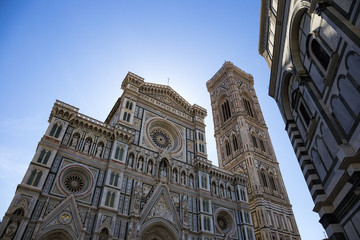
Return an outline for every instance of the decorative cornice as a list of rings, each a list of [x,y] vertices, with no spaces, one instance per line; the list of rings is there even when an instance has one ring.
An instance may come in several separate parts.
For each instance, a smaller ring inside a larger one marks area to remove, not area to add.
[[[128,84],[134,85],[134,86],[138,87],[144,83],[144,78],[141,77],[131,72],[128,72],[122,83],[121,88],[121,89],[125,90],[127,88]]]
[[[143,78],[129,71],[122,83],[121,88],[125,91],[127,90],[134,91],[145,94],[145,95],[150,94],[166,95],[172,100],[179,106],[180,106],[185,113],[191,116],[198,116],[204,119],[207,115],[207,112],[205,108],[195,104],[192,105],[188,102],[179,94],[169,86],[160,84],[152,83],[145,82]],[[107,118],[105,122],[108,123],[111,117],[117,109],[113,109]],[[118,106],[120,103],[121,99],[120,97],[116,104]]]
[[[79,108],[74,107],[58,100],[57,99],[53,107],[49,118],[49,122],[51,121],[52,117],[56,117],[67,121],[70,123],[79,127],[85,128],[89,130],[97,133],[104,136],[114,139],[122,139],[123,141],[130,142],[134,139],[135,133],[134,131],[128,128],[121,126],[117,126],[113,127],[105,123],[85,115],[78,112]]]
[[[221,80],[228,76],[232,76],[236,75],[240,77],[241,79],[242,80],[247,81],[252,87],[254,83],[253,77],[252,75],[245,72],[239,68],[235,66],[232,62],[228,61],[226,61],[223,65],[218,71],[206,84],[208,91],[210,92],[217,87]]]

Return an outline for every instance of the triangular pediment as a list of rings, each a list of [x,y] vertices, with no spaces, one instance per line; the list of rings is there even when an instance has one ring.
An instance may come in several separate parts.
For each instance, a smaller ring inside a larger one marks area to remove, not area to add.
[[[171,87],[164,85],[149,83],[144,83],[140,88],[140,93],[142,93],[160,102],[190,115],[193,115],[194,111],[193,106],[189,103],[174,90]]]
[[[140,222],[143,223],[150,220],[154,220],[156,218],[160,218],[170,222],[173,226],[179,230],[180,225],[181,226],[179,217],[169,192],[165,185],[160,184],[156,189],[146,205],[140,216]]]
[[[43,223],[40,228],[40,234],[43,235],[49,232],[54,230],[61,229],[67,231],[69,234],[77,239],[80,237],[81,221],[80,217],[75,200],[74,196],[70,195],[60,204],[47,215],[44,219]],[[40,237],[42,236],[37,236]]]

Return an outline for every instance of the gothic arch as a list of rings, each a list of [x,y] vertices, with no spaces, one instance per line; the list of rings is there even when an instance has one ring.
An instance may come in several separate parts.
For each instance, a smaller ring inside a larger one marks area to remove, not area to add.
[[[170,224],[165,220],[161,219],[156,219],[154,220],[150,220],[146,222],[141,226],[140,237],[141,240],[155,240],[153,239],[160,240],[177,239],[181,239],[177,230]]]
[[[177,166],[176,166],[172,168],[172,181],[173,183],[177,183],[178,185],[179,181],[179,171]]]
[[[144,169],[145,162],[146,156],[145,157],[144,152],[143,154],[142,152],[138,154],[136,164],[136,170],[141,171],[145,170]]]
[[[50,126],[48,131],[48,135],[52,137],[56,138],[60,137],[60,135],[64,130],[65,122],[60,120],[61,119],[55,119],[51,125]]]
[[[75,129],[72,134],[71,139],[69,142],[70,147],[76,149],[76,148],[79,144],[81,137],[81,131],[79,129]]]
[[[172,169],[170,164],[167,158],[163,157],[165,158],[161,158],[161,159],[158,163],[158,176],[161,177],[165,177],[169,179],[170,174],[171,176],[170,170],[172,173]]]
[[[182,169],[181,167],[179,172],[180,176],[180,181],[179,181],[182,185],[186,186],[187,184],[187,180],[188,176],[187,175],[186,170],[183,166]]]
[[[194,188],[195,186],[195,174],[191,169],[188,176],[188,186]]]
[[[231,103],[230,98],[227,94],[223,93],[218,99],[217,104],[218,110],[221,120],[221,122],[225,123],[232,115],[232,111],[233,107]]]
[[[127,155],[126,165],[130,167],[131,168],[133,168],[135,160],[136,154],[136,152],[132,149],[128,151],[128,157]]]
[[[74,235],[73,237],[65,228],[61,227],[60,228],[58,227],[57,229],[51,230],[47,232],[46,232],[38,239],[41,240],[74,240],[76,239]]]
[[[148,157],[146,161],[146,172],[151,175],[152,175],[155,164],[155,160],[151,157]]]

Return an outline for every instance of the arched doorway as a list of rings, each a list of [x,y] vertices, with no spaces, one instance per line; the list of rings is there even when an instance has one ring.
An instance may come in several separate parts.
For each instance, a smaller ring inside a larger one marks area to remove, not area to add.
[[[174,233],[168,228],[162,225],[158,224],[156,225],[152,225],[147,227],[142,233],[140,239],[143,240],[174,240],[178,239]]]
[[[40,238],[38,239],[41,240],[73,240],[73,239],[66,231],[58,230],[54,230],[52,231],[47,233]]]

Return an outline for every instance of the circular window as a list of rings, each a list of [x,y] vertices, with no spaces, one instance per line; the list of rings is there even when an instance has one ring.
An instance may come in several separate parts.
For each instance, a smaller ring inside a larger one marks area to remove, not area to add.
[[[216,224],[218,229],[227,234],[233,232],[235,228],[234,220],[231,214],[227,211],[223,209],[220,209],[216,214]]]
[[[155,128],[151,130],[150,135],[153,142],[159,147],[165,149],[169,149],[172,147],[173,143],[173,141],[169,133],[163,129],[157,128]]]
[[[69,165],[62,169],[58,180],[60,188],[66,193],[70,194],[74,194],[78,196],[82,196],[88,194],[90,191],[93,185],[93,178],[91,173],[88,169],[83,166],[79,165]]]
[[[71,192],[75,193],[79,192],[83,190],[85,186],[85,180],[82,176],[75,174],[69,174],[64,180],[64,184],[67,190]]]
[[[221,230],[226,231],[229,225],[229,224],[226,219],[222,216],[218,216],[217,218],[217,222]]]
[[[62,213],[59,217],[59,222],[63,224],[67,224],[71,222],[72,218],[71,214],[69,212],[66,212]]]
[[[149,140],[155,147],[173,152],[175,152],[179,150],[182,144],[181,136],[179,132],[173,125],[166,121],[162,119],[152,119],[147,125],[147,135]]]

